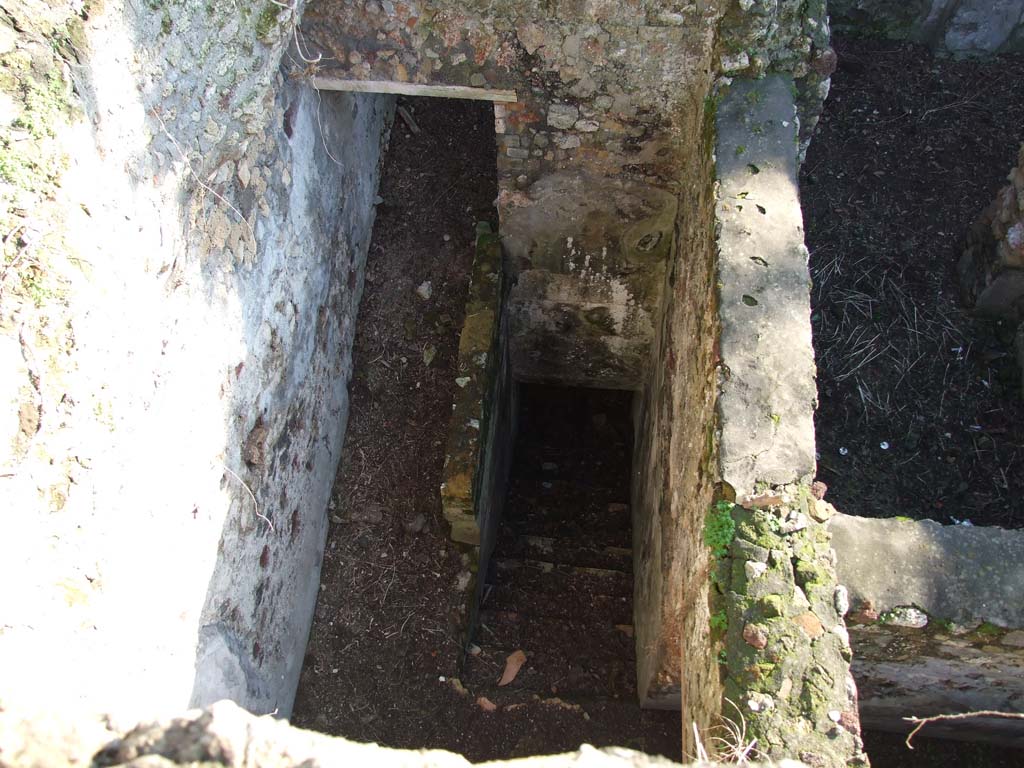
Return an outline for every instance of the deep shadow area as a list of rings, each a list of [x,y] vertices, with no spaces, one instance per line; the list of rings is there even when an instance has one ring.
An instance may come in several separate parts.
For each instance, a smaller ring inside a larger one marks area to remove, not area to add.
[[[679,712],[643,711],[638,707],[632,619],[633,584],[629,501],[632,451],[631,392],[521,384],[519,422],[503,522],[484,592],[475,647],[468,656],[463,680],[474,696],[482,695],[500,709],[496,714],[532,710],[528,728],[505,732],[503,755],[520,756],[573,750],[583,742],[601,746],[619,745],[679,759],[681,733]],[[511,684],[497,686],[508,657],[520,650],[527,659]]]
[[[1013,329],[973,318],[958,304],[955,266],[969,228],[1004,183],[1024,135],[1024,56],[1003,56],[976,62],[937,58],[921,47],[882,40],[834,40],[840,61],[821,123],[801,172],[801,192],[814,285],[812,318],[818,373],[817,441],[819,477],[829,485],[829,500],[844,512],[861,516],[931,518],[943,523],[969,519],[975,525],[1024,527],[1024,406],[1020,394],[1020,375],[1009,344]]]
[[[963,742],[944,739],[930,739],[923,736],[926,730],[914,737],[911,743],[913,750],[906,747],[906,736],[901,734],[870,732],[864,734],[865,748],[873,768],[1018,768],[1024,764],[1024,751],[990,744]]]

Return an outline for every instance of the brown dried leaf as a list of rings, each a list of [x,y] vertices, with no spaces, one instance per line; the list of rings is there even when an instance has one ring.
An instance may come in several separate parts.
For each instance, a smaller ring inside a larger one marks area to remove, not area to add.
[[[476,700],[476,704],[484,711],[487,712],[493,712],[497,710],[497,706],[491,701],[487,697],[481,696]]]
[[[498,686],[505,686],[512,682],[527,659],[526,655],[520,648],[507,657],[506,664],[503,674],[498,682]]]

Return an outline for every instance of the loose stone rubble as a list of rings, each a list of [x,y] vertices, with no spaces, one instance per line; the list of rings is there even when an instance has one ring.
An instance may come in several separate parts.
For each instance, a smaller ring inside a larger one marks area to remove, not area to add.
[[[1009,183],[1000,190],[992,204],[980,215],[968,235],[968,241],[958,266],[963,301],[980,314],[989,317],[1004,318],[1018,324],[1024,317],[1024,146],[1018,155],[1018,165],[1011,170],[1007,178]]]

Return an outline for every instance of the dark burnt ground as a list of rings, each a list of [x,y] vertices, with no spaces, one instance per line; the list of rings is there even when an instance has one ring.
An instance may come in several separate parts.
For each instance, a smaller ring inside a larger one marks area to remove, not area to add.
[[[817,415],[819,477],[829,485],[829,498],[844,512],[868,516],[903,516],[1007,527],[1024,527],[1024,407],[1020,395],[1020,377],[1009,343],[1011,329],[972,318],[958,305],[955,266],[969,227],[1004,183],[1024,135],[1024,57],[999,57],[984,62],[941,59],[916,46],[888,41],[838,39],[839,66],[823,118],[801,173],[801,190],[814,285],[812,300],[820,404]]]
[[[293,724],[331,734],[398,748],[444,748],[476,761],[563,751],[584,743],[625,745],[679,756],[679,713],[640,713],[632,689],[632,644],[625,635],[617,639],[623,657],[600,679],[619,686],[600,696],[563,697],[555,693],[580,660],[537,651],[537,633],[572,632],[571,624],[531,625],[533,636],[515,636],[531,656],[507,700],[493,691],[498,661],[475,659],[480,691],[469,677],[458,681],[460,646],[449,615],[460,596],[455,585],[460,566],[441,513],[439,487],[453,394],[458,338],[463,319],[476,220],[496,220],[492,204],[496,195],[493,114],[489,104],[436,100],[405,100],[422,131],[414,137],[397,118],[383,172],[378,213],[369,255],[367,284],[359,311],[348,430],[336,484],[318,602],[293,714]],[[601,450],[618,456],[616,501],[628,502],[628,453],[619,427],[585,422],[607,439],[589,459],[603,461]],[[565,486],[557,508],[580,526],[586,497],[602,490]],[[629,547],[628,512],[619,511],[614,530],[622,547]],[[568,408],[553,428],[579,439]],[[501,708],[486,712],[475,700],[485,690]],[[432,281],[432,298],[423,301],[414,291],[425,280]],[[594,607],[574,599],[584,622],[592,622]],[[430,366],[423,363],[428,344],[437,350]],[[541,665],[558,674],[549,679],[536,677]],[[539,598],[567,604],[565,594]],[[602,482],[607,467],[593,466]],[[577,449],[576,464],[589,460]]]

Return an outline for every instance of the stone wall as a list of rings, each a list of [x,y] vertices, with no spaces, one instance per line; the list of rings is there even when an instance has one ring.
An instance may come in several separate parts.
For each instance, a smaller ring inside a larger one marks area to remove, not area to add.
[[[463,551],[463,579],[459,582],[465,592],[462,615],[458,619],[459,629],[465,642],[474,626],[484,584],[481,574],[486,574],[488,562],[496,541],[503,510],[514,439],[518,400],[509,357],[509,318],[504,309],[507,299],[507,282],[501,274],[501,241],[487,223],[479,223],[477,231],[477,244],[459,349],[457,390],[447,437],[445,462],[441,487],[442,511],[451,528],[451,538]]]
[[[828,31],[823,3],[713,0],[681,6],[659,0],[584,3],[523,0],[501,4],[431,0],[404,3],[318,0],[304,16],[303,38],[321,58],[315,80],[323,88],[384,88],[438,95],[446,88],[501,101],[495,107],[502,234],[508,250],[507,269],[516,279],[511,291],[513,366],[518,378],[558,383],[638,389],[651,350],[671,235],[664,225],[674,219],[674,199],[679,197],[679,169],[686,166],[693,141],[691,111],[699,110],[717,69],[757,75],[774,69],[794,73],[808,94],[808,127],[826,91],[821,86],[831,69],[815,64],[827,50]]]
[[[1008,175],[1008,184],[1001,189],[992,204],[983,211],[968,234],[966,247],[958,265],[962,301],[981,315],[993,318],[1006,318],[1018,324],[1024,317],[1024,146],[1018,156],[1018,164]]]
[[[2,303],[3,407],[23,416],[4,436],[0,493],[17,522],[0,541],[0,571],[7,583],[21,585],[1,596],[0,674],[8,704],[62,695],[61,705],[140,718],[228,696],[258,712],[289,712],[316,594],[327,504],[345,428],[353,327],[371,226],[380,152],[390,117],[391,99],[367,95],[321,95],[277,71],[292,36],[295,13],[271,4],[261,11],[182,0],[156,4],[105,3],[99,8],[27,2],[9,6],[20,32],[2,22],[4,67],[20,77],[2,83],[5,227],[21,234],[5,242]]]
[[[1024,2],[1020,0],[829,0],[829,10],[834,28],[844,32],[879,35],[923,43],[933,48],[963,55],[984,55],[1021,50],[1024,46]]]
[[[712,145],[714,113],[711,100],[692,105],[690,133],[699,138],[679,176],[687,181],[682,185],[672,257],[663,290],[665,298],[658,322],[648,377],[636,400],[632,495],[634,570],[634,620],[638,666],[638,691],[645,706],[682,707],[684,751],[693,749],[691,722],[705,730],[720,707],[719,687],[707,635],[707,553],[700,539],[703,515],[713,497],[715,442],[713,438],[717,320],[714,310],[715,257],[713,224]]]
[[[1024,588],[1024,532],[965,526],[943,526],[934,522],[899,519],[871,519],[837,514],[829,520],[839,576],[850,601],[850,641],[854,651],[853,672],[858,684],[862,721],[871,728],[901,732],[909,729],[905,717],[972,711],[1017,711],[1024,696],[1024,607],[1018,598]],[[928,735],[991,741],[1017,747],[1024,743],[1024,729],[1019,721],[995,718],[973,718],[958,723],[928,725]]]
[[[814,766],[867,765],[860,738],[856,688],[850,673],[850,647],[843,619],[845,610],[828,533],[818,522],[825,517],[809,486],[815,470],[813,413],[816,402],[815,373],[810,324],[809,279],[797,185],[798,132],[792,80],[776,74],[758,81],[736,80],[722,93],[716,119],[716,171],[719,182],[715,212],[718,250],[717,301],[720,328],[718,372],[718,499],[704,509],[703,535],[714,556],[709,631],[724,682],[723,715],[746,725],[764,755],[797,757]]]

